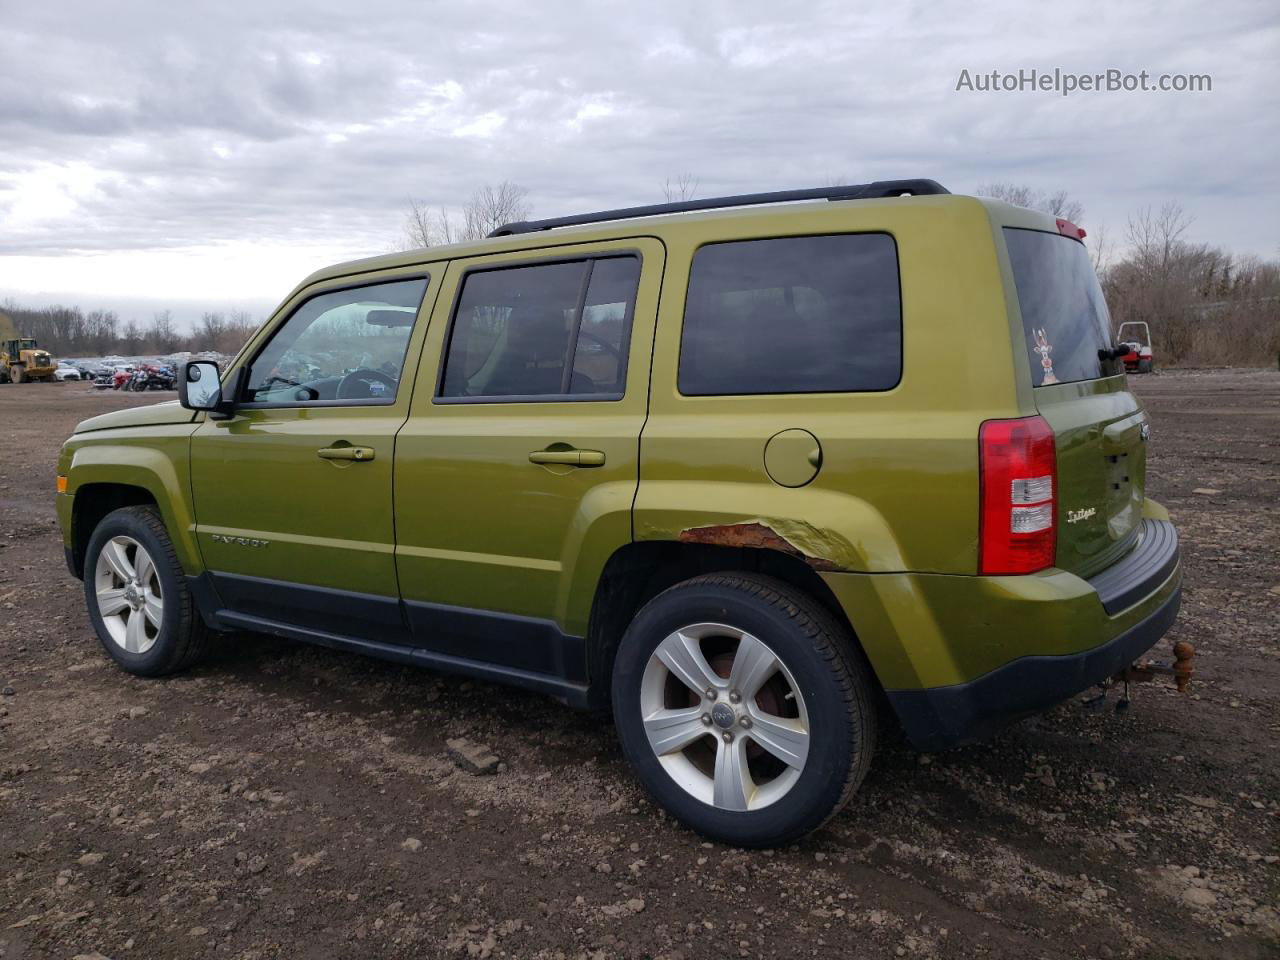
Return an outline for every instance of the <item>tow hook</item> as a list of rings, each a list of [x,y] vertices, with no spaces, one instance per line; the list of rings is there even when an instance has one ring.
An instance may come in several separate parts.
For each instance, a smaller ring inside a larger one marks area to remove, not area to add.
[[[1115,707],[1117,712],[1124,712],[1130,707],[1129,684],[1151,682],[1158,676],[1172,676],[1178,693],[1185,693],[1188,689],[1194,673],[1193,660],[1195,653],[1194,645],[1186,641],[1179,641],[1173,645],[1174,662],[1170,664],[1157,661],[1146,661],[1134,663],[1100,685],[1100,693],[1083,701],[1083,706],[1092,710],[1100,709],[1106,702],[1108,690],[1112,683],[1123,683],[1123,692]]]

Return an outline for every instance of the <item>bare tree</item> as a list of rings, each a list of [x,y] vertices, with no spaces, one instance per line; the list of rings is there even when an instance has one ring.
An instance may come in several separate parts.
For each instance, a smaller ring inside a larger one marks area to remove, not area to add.
[[[1105,225],[1098,225],[1089,236],[1087,245],[1094,271],[1100,278],[1104,275],[1110,263],[1110,251],[1107,233]]]
[[[121,337],[125,353],[130,354],[136,354],[141,352],[143,348],[143,332],[136,320],[131,318],[122,330]]]
[[[195,340],[201,350],[219,350],[221,342],[226,332],[227,326],[225,316],[219,312],[203,312],[195,331]]]
[[[257,322],[247,310],[235,310],[231,311],[222,343],[223,352],[233,353],[238,351],[255,331],[258,326]]]
[[[527,189],[505,180],[497,186],[485,185],[476,190],[462,212],[463,222],[461,239],[470,240],[486,237],[495,229],[507,223],[529,219],[531,214]]]
[[[1084,209],[1082,204],[1069,197],[1065,190],[1060,190],[1050,193],[1041,192],[1028,185],[995,182],[978,186],[975,192],[980,196],[1001,200],[1013,205],[1041,211],[1063,219],[1078,223],[1083,218]]]
[[[453,214],[443,207],[433,210],[423,202],[410,199],[410,209],[406,215],[405,228],[406,249],[437,246],[457,242],[463,239],[461,226],[456,222]]]
[[[169,309],[154,313],[148,331],[148,338],[153,348],[161,353],[170,353],[176,350],[179,340],[174,325],[172,313]]]
[[[92,347],[92,352],[103,355],[117,347],[117,332],[118,316],[112,311],[95,310],[86,315],[85,320],[86,340],[88,345]]]
[[[443,206],[433,209],[425,201],[411,200],[406,216],[404,230],[408,248],[426,247],[484,238],[496,228],[510,222],[528,219],[531,214],[531,208],[527,201],[528,190],[509,181],[494,185],[484,185],[476,190],[457,215]]]
[[[667,202],[677,202],[695,199],[699,181],[690,173],[684,173],[677,176],[674,180],[669,176],[664,180],[663,192]]]
[[[409,249],[434,246],[439,244],[434,229],[434,216],[429,206],[424,202],[410,199],[408,212],[406,214],[404,228],[406,242]]]
[[[1183,238],[1191,223],[1178,203],[1165,203],[1158,212],[1149,207],[1138,210],[1129,218],[1127,232],[1128,251],[1125,259],[1106,273],[1106,292],[1115,322],[1144,321],[1149,324],[1159,352],[1163,354],[1166,362],[1176,362],[1188,356],[1194,348],[1199,317],[1197,302],[1204,300],[1204,291],[1213,285],[1212,274],[1221,261],[1207,246],[1190,244]]]
[[[1149,207],[1142,208],[1128,219],[1128,239],[1134,258],[1143,268],[1165,274],[1183,245],[1183,236],[1192,223],[1180,205],[1174,202],[1166,202],[1157,213]]]

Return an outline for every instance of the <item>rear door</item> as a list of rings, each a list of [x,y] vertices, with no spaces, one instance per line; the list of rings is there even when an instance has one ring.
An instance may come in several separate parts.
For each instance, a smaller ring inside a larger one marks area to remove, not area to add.
[[[577,681],[582,679],[581,642],[596,578],[611,552],[631,540],[631,510],[638,480],[638,444],[647,408],[649,361],[664,252],[659,240],[640,238],[472,258],[451,263],[426,344],[410,417],[398,435],[394,478],[398,577],[415,645],[441,654]]]
[[[1087,578],[1110,565],[1133,547],[1141,520],[1145,478],[1147,417],[1138,399],[1129,391],[1121,360],[1104,357],[1099,352],[1113,348],[1109,311],[1083,243],[1056,232],[1006,226],[1002,229],[1014,279],[1037,410],[1055,432],[1058,470],[1058,515],[1057,566]]]

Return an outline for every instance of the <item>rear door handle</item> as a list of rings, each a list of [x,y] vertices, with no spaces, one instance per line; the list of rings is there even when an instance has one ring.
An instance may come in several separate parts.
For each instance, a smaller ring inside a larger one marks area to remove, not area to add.
[[[605,455],[602,451],[569,449],[548,449],[529,453],[529,461],[536,464],[555,464],[585,467],[603,466],[605,462]]]
[[[335,446],[319,449],[316,454],[321,458],[329,460],[368,461],[375,459],[375,451],[372,447],[356,446]]]

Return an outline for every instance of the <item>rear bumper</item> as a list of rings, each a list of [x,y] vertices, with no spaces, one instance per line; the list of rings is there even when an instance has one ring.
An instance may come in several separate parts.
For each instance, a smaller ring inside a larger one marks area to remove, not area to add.
[[[1088,581],[1060,568],[1025,576],[986,577],[931,574],[822,574],[854,626],[857,636],[908,736],[920,749],[935,750],[989,735],[1011,720],[1048,708],[1114,675],[1156,644],[1174,622],[1179,608],[1182,575],[1176,532],[1157,505],[1150,503],[1135,548],[1120,561]]]
[[[1082,653],[1059,656],[1027,656],[1014,661],[968,683],[928,689],[888,691],[888,697],[912,743],[921,750],[940,750],[969,740],[985,738],[1017,718],[1039,712],[1115,675],[1153,647],[1173,625],[1180,605],[1181,591],[1180,584],[1155,611],[1110,641]]]

